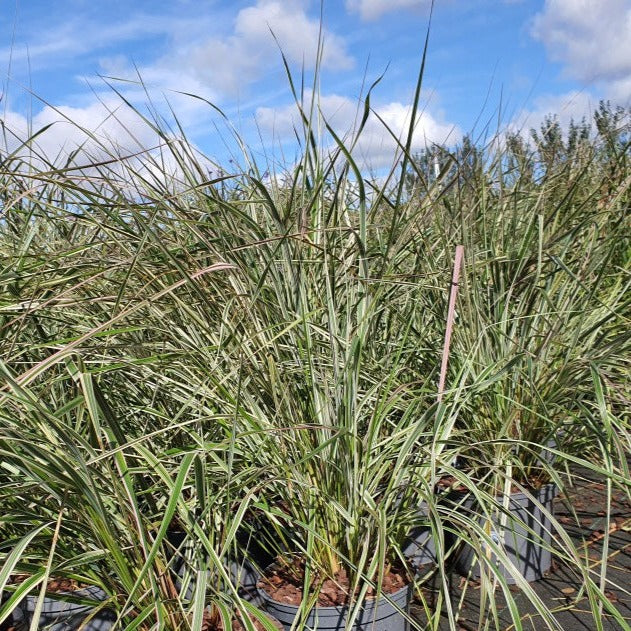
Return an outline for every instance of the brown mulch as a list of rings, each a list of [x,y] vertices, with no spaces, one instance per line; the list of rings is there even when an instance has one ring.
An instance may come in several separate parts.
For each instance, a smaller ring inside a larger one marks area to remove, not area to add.
[[[202,622],[201,631],[225,631],[221,620],[212,615],[210,611],[207,608],[204,612]],[[233,619],[231,625],[232,631],[246,631],[240,620]],[[256,619],[251,618],[255,628],[258,631],[265,631],[263,625]],[[284,627],[271,618],[270,619],[280,631]]]
[[[51,578],[48,583],[46,591],[52,593],[72,593],[90,587],[89,585],[80,583],[73,579],[65,578]],[[8,584],[19,584],[26,580],[29,576],[25,574],[16,574],[9,579]]]
[[[469,492],[469,488],[461,483],[455,476],[444,476],[436,482],[436,492],[445,493],[451,491],[458,493],[464,493]],[[511,493],[518,493],[522,492],[522,488],[528,489],[532,492],[536,492],[548,483],[548,482],[539,478],[534,477],[523,484],[523,487],[516,484],[511,485]]]
[[[269,569],[258,583],[258,587],[263,590],[273,599],[279,602],[299,606],[302,600],[304,583],[304,561],[300,559],[289,561],[278,562]],[[340,569],[334,577],[315,576],[310,593],[318,593],[317,605],[325,607],[347,605],[350,599],[350,579],[345,569]],[[385,573],[380,592],[387,594],[392,594],[406,586],[409,582],[406,571],[401,568],[392,567]],[[376,597],[376,589],[368,588],[367,597]]]

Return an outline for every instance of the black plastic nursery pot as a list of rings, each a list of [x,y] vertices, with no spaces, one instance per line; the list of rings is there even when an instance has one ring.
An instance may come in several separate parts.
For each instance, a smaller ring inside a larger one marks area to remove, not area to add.
[[[118,617],[112,610],[102,607],[72,602],[68,598],[89,600],[97,602],[107,599],[104,591],[98,587],[92,586],[71,593],[47,594],[44,599],[38,626],[51,631],[73,631],[79,628],[83,631],[109,631]],[[38,595],[27,595],[21,603],[20,607],[26,626],[30,626],[38,600]]]
[[[418,569],[420,566],[437,563],[437,552],[431,528],[428,524],[428,506],[424,501],[420,506],[417,513],[419,525],[412,530],[409,537],[402,550],[411,566]]]
[[[240,596],[245,599],[259,605],[256,585],[260,577],[259,573],[253,565],[246,560],[243,559],[239,562],[232,560],[226,564],[226,568]],[[196,583],[195,578],[191,576],[185,585],[183,579],[185,573],[185,569],[182,563],[176,569],[174,577],[174,585],[184,599],[190,601],[194,595]],[[211,574],[209,571],[208,575],[210,578]]]
[[[256,585],[261,575],[256,568],[248,559],[242,558],[238,560],[233,558],[226,560],[225,567],[240,596],[257,605],[261,605]],[[184,577],[186,573],[186,563],[185,550],[181,550],[172,560],[171,571],[175,587],[184,599],[190,601],[194,595],[196,584],[194,573],[189,573],[188,581],[184,584]],[[208,576],[212,576],[209,571]]]
[[[24,616],[23,611],[19,607],[15,607],[4,621],[0,623],[0,631],[8,631],[15,628],[22,628]],[[5,591],[0,600],[0,610],[6,603],[8,596]]]
[[[412,591],[412,585],[408,585],[391,594],[382,594],[376,598],[367,598],[353,624],[347,631],[408,631],[409,627],[408,614]],[[308,615],[304,628],[313,631],[345,631],[350,608],[346,606],[315,606]],[[286,631],[291,629],[299,615],[299,606],[281,602],[272,598],[263,588],[259,587],[258,590],[264,607],[269,614],[280,621]]]
[[[551,542],[553,501],[557,493],[556,484],[547,484],[528,494],[520,492],[511,493],[507,511],[500,520],[499,514],[490,521],[487,515],[480,514],[474,498],[466,497],[457,508],[460,513],[471,518],[477,518],[479,524],[488,531],[493,542],[502,548],[511,565],[504,564],[494,553],[490,545],[481,544],[480,549],[476,550],[470,544],[464,543],[456,558],[456,568],[463,574],[478,578],[480,574],[480,563],[477,558],[477,554],[487,554],[489,560],[484,562],[493,564],[509,584],[516,584],[515,569],[510,569],[510,565],[514,566],[519,574],[528,582],[540,579],[550,569],[552,561]],[[502,503],[500,497],[497,502]]]
[[[438,554],[434,534],[429,524],[430,520],[428,502],[422,501],[417,511],[417,524],[412,530],[402,550],[410,565],[417,570],[423,566],[438,564]],[[459,497],[462,497],[461,493],[447,488],[437,487],[435,495],[435,502],[440,505],[438,509],[441,521],[435,525],[442,530],[443,544],[443,558],[453,548],[456,541],[451,529],[443,526],[449,526],[448,511],[452,510]]]
[[[266,617],[271,624],[279,631],[284,631],[285,628],[283,624],[278,620],[271,615],[266,613]]]
[[[274,557],[268,554],[257,542],[253,537],[252,540],[244,541],[242,546],[247,549],[247,557],[242,554],[232,556],[225,561],[225,568],[228,572],[241,597],[259,606],[260,600],[256,586],[260,576],[260,572],[257,568],[265,567],[272,563]],[[173,549],[169,554],[171,571],[176,588],[180,591],[184,588],[183,598],[190,600],[193,596],[195,587],[195,582],[193,578],[184,586],[183,581],[187,563],[187,553],[190,549],[186,541],[185,532],[175,531],[167,534],[167,538]]]

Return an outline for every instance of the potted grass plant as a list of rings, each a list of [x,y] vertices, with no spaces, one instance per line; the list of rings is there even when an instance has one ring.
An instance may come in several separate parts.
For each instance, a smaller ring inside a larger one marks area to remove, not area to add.
[[[331,156],[313,144],[307,122],[308,152],[285,186],[295,201],[287,208],[281,206],[283,195],[251,176],[260,199],[250,205],[257,222],[248,228],[255,246],[238,249],[240,303],[248,314],[246,339],[239,330],[233,336],[241,343],[238,371],[231,382],[222,381],[223,405],[233,410],[243,459],[256,464],[266,482],[254,505],[265,527],[259,533],[276,556],[275,564],[261,570],[259,593],[265,607],[288,628],[369,629],[407,629],[412,576],[401,548],[419,519],[418,507],[431,484],[418,481],[433,474],[421,444],[443,445],[456,417],[445,413],[436,427],[436,410],[427,403],[427,377],[410,371],[410,356],[419,354],[407,317],[426,279],[414,273],[419,263],[411,229],[420,209],[410,206],[408,217],[383,202],[385,190],[370,196],[364,188],[352,155],[354,139],[345,144],[328,127],[329,139],[337,139]],[[298,103],[298,110],[308,122],[309,104]],[[294,289],[286,290],[288,277]]]
[[[507,303],[514,298],[507,294],[502,318],[496,322],[478,307],[468,316],[466,303],[461,310],[460,332],[454,352],[467,374],[467,393],[455,439],[459,445],[459,458],[463,469],[457,479],[458,491],[472,490],[468,497],[458,499],[458,514],[470,519],[477,537],[477,519],[484,534],[475,555],[481,561],[483,556],[492,564],[499,564],[501,573],[508,582],[515,582],[518,575],[528,581],[540,579],[552,564],[553,500],[557,492],[555,463],[567,418],[568,391],[559,386],[558,378],[563,378],[564,360],[555,351],[548,313],[530,314],[515,314]],[[471,568],[474,547],[466,546],[458,561],[461,569]],[[468,325],[477,331],[477,339],[466,338]],[[473,566],[473,575],[479,575],[480,564]],[[458,347],[465,339],[470,351]],[[498,548],[504,553],[502,562],[498,562]],[[527,298],[523,295],[514,299],[519,304]],[[546,348],[541,348],[541,341],[547,338]]]
[[[347,441],[342,445],[339,437],[334,437],[324,449],[312,448],[303,464],[284,459],[282,475],[278,476],[278,497],[273,496],[260,506],[269,521],[269,539],[276,542],[277,558],[275,564],[263,570],[259,586],[259,593],[266,608],[288,628],[298,624],[313,628],[343,629],[384,628],[392,629],[407,628],[407,609],[411,596],[410,576],[400,552],[402,540],[409,530],[416,511],[410,510],[410,495],[417,499],[417,492],[409,492],[408,476],[397,468],[397,447],[403,446],[392,439],[392,452],[373,454],[374,472],[364,468],[350,469],[351,457],[343,455],[342,450],[352,447]],[[381,467],[389,471],[381,476],[373,474]],[[358,486],[354,496],[352,490],[352,483]],[[367,446],[355,444],[356,450]],[[312,441],[313,435],[301,439]],[[309,432],[319,431],[314,426]]]
[[[558,205],[546,215],[519,198],[517,192],[503,201],[511,200],[501,222],[473,209],[461,208],[458,237],[467,245],[468,256],[459,295],[458,314],[450,356],[452,393],[462,399],[457,429],[453,437],[460,467],[451,469],[458,503],[453,515],[453,534],[470,533],[459,560],[460,570],[478,575],[488,569],[510,583],[537,580],[549,570],[555,549],[563,539],[553,513],[553,500],[562,482],[560,473],[568,461],[586,455],[590,418],[583,415],[584,402],[594,396],[590,365],[608,364],[617,347],[604,344],[610,324],[617,321],[618,288],[610,288],[607,278],[615,239],[593,239],[593,232],[608,232],[606,216],[587,226],[580,211]],[[563,212],[568,213],[563,222],[557,216]]]
[[[4,620],[13,610],[29,624],[58,630],[80,628],[102,631],[112,628],[150,628],[153,619],[174,628],[230,629],[234,624],[243,629],[276,629],[279,625],[239,595],[239,577],[232,571],[237,550],[236,536],[253,495],[251,488],[259,481],[252,468],[229,474],[229,462],[237,459],[228,442],[209,445],[210,452],[185,446],[169,449],[168,456],[154,446],[118,444],[119,430],[112,408],[104,432],[110,438],[107,450],[92,448],[87,440],[68,426],[63,426],[48,412],[45,399],[40,397],[38,413],[49,421],[47,438],[29,442],[30,422],[36,421],[22,406],[33,395],[27,388],[14,391],[13,406],[19,420],[3,425],[3,449],[6,466],[19,473],[24,496],[39,503],[39,513],[23,512],[16,533],[30,522],[33,530],[19,538],[3,540],[1,549],[0,588],[7,588],[9,598],[1,613]],[[177,557],[168,541],[168,532],[175,521],[186,529],[180,550],[186,548],[186,562],[177,576],[170,571]],[[73,476],[66,475],[59,454],[74,449],[75,457],[70,464]],[[200,439],[194,429],[184,428],[183,444]],[[56,502],[60,502],[56,517],[53,508]],[[82,392],[87,398],[94,388]],[[93,410],[100,409],[96,399]],[[55,516],[55,523],[46,518]]]
[[[62,521],[60,512],[56,524],[44,523],[21,537],[5,537],[0,554],[0,592],[4,595],[3,606],[0,610],[0,620],[6,620],[11,616],[14,623],[61,631],[80,627],[95,631],[103,631],[111,629],[117,616],[114,610],[114,602],[99,585],[92,584],[99,578],[90,574],[72,572],[67,567],[73,565],[72,561],[59,567],[53,567],[56,554],[68,560],[76,555],[76,549],[60,540]]]
[[[80,628],[90,631],[108,631],[113,628],[117,617],[108,600],[106,593],[99,586],[86,586],[78,585],[72,580],[57,579],[47,583],[45,595],[27,595],[20,603],[18,617],[26,624],[31,625],[35,619],[39,628],[44,628],[59,631]]]
[[[13,373],[6,373],[9,390],[3,394],[2,437],[0,441],[5,469],[10,472],[2,491],[6,507],[13,506],[10,521],[2,517],[4,538],[0,551],[0,593],[5,588],[9,598],[3,605],[0,620],[7,620],[12,611],[32,625],[66,629],[148,628],[154,623],[167,624],[169,628],[230,628],[236,619],[246,629],[260,628],[273,629],[276,623],[239,596],[239,577],[231,573],[239,528],[251,498],[258,472],[250,468],[231,474],[230,464],[238,459],[230,440],[221,441],[222,426],[205,443],[196,426],[168,427],[157,434],[179,433],[178,440],[151,441],[131,437],[131,428],[120,426],[117,415],[119,403],[114,395],[105,399],[98,384],[74,362],[63,362],[62,367],[53,364],[54,379],[64,384],[60,391],[72,391],[75,404],[61,413],[54,413],[54,400],[18,384]],[[171,570],[176,559],[167,537],[174,521],[185,527],[186,540],[193,541],[179,582]],[[65,418],[69,415],[90,420],[82,430]],[[11,494],[18,484],[22,508]],[[33,413],[32,402],[37,400],[37,411]],[[10,406],[12,415],[3,414]]]
[[[367,340],[354,339],[350,322],[339,325],[348,330],[330,333],[330,338],[315,319],[327,315],[311,301],[310,312],[277,345],[275,358],[269,351],[265,371],[254,371],[244,376],[240,397],[244,427],[252,426],[241,446],[267,475],[266,490],[256,505],[268,528],[258,535],[267,538],[278,558],[274,567],[264,568],[258,590],[268,610],[288,628],[297,624],[315,628],[362,628],[376,624],[388,624],[390,628],[406,628],[406,609],[411,596],[409,579],[397,553],[401,541],[409,529],[411,496],[417,501],[417,490],[410,485],[409,467],[417,437],[428,429],[419,417],[422,411],[412,387],[404,387],[400,356],[384,377],[384,367],[368,357]],[[302,288],[315,298],[321,290],[306,283]],[[307,270],[308,278],[327,279],[317,270]],[[286,594],[280,597],[279,580]],[[274,408],[264,406],[268,400]]]
[[[167,620],[170,628],[230,629],[235,624],[244,629],[276,629],[279,624],[240,597],[238,579],[231,572],[235,550],[235,536],[251,499],[250,484],[245,473],[233,477],[235,492],[225,494],[226,468],[219,462],[217,470],[204,463],[205,455],[189,449],[170,450],[168,466],[158,453],[152,453],[141,447],[134,454],[135,472],[126,474],[125,457],[118,459],[111,478],[106,478],[107,466],[102,468],[99,475],[65,477],[55,468],[54,445],[41,440],[26,453],[17,445],[5,449],[6,464],[20,471],[23,485],[34,472],[34,462],[27,459],[37,454],[37,474],[47,471],[46,484],[37,484],[31,490],[32,495],[53,492],[64,500],[54,525],[44,520],[52,502],[41,499],[39,516],[24,513],[21,522],[45,521],[23,536],[3,541],[0,571],[0,591],[7,590],[8,599],[1,612],[3,620],[13,613],[29,625],[60,630],[82,628],[100,631],[132,625],[139,629],[150,628],[152,618]],[[188,540],[186,563],[177,581],[169,570],[176,557],[166,544],[169,529],[175,517],[188,529],[184,543]],[[139,476],[145,489],[152,475],[156,476],[151,483],[152,495],[165,497],[165,505],[155,514],[155,505],[144,502],[141,495],[135,495],[131,476]],[[133,497],[134,513],[129,513],[116,505],[118,483],[126,485],[128,498]],[[62,442],[70,439],[81,445],[81,438],[65,427]],[[109,454],[92,452],[92,456],[105,464]],[[23,438],[28,432],[25,415],[20,426],[20,434]],[[217,454],[227,455],[231,451],[216,444]],[[6,425],[4,435],[10,436],[10,428]],[[40,400],[40,413],[46,409]]]

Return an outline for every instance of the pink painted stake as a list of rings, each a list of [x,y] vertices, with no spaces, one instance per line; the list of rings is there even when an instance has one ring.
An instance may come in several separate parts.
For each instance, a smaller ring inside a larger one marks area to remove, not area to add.
[[[464,249],[462,245],[457,245],[455,253],[455,258],[449,297],[447,321],[439,380],[438,391],[438,402],[442,401],[444,390],[448,363],[450,342],[455,313],[455,303],[458,289],[458,285],[463,254]]]

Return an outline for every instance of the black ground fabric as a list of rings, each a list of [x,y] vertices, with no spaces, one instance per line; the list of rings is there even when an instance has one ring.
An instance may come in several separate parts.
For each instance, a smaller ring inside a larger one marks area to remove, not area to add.
[[[605,533],[606,485],[587,471],[580,471],[580,477],[566,495],[559,495],[555,501],[555,515],[582,552],[589,557],[592,568],[597,575],[602,559],[602,549]],[[614,489],[609,534],[609,547],[607,557],[607,573],[608,585],[604,594],[625,619],[626,627],[605,612],[601,618],[604,631],[620,631],[631,628],[631,551],[631,505],[623,492]],[[594,631],[596,627],[587,596],[581,589],[582,579],[568,566],[555,558],[550,572],[542,579],[531,584],[535,592],[552,612],[559,626],[565,631]],[[488,614],[488,604],[482,616],[480,610],[480,586],[474,581],[468,581],[454,570],[449,573],[452,605],[455,611],[462,600],[458,622],[458,631],[471,631],[479,629],[480,620],[484,621]],[[536,631],[547,628],[533,605],[517,586],[511,586],[524,629]],[[495,620],[488,621],[488,629],[514,630],[510,612],[499,588],[495,600],[499,613],[499,628]],[[429,581],[423,591],[430,604],[438,592],[438,586]],[[414,605],[412,609],[415,618],[420,621],[424,619],[422,608]],[[446,613],[442,618],[440,631],[450,629]]]

